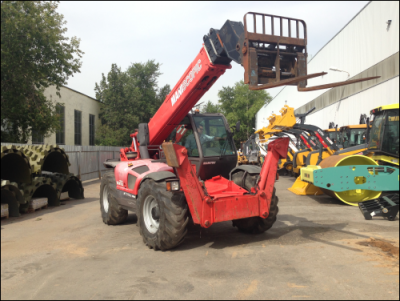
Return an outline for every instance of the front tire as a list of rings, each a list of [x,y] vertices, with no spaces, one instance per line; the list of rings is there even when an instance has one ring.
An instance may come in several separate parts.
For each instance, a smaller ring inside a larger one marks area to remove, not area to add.
[[[117,193],[116,192],[116,185],[114,173],[113,171],[105,173],[103,176],[100,187],[100,206],[102,218],[104,223],[108,225],[115,225],[123,223],[126,219],[128,214],[127,210],[121,208],[118,203],[113,194]]]
[[[138,200],[138,222],[140,233],[145,244],[150,248],[157,250],[166,250],[174,248],[182,243],[187,232],[186,227],[189,221],[187,204],[184,195],[180,193],[173,193],[166,190],[166,185],[164,181],[160,182],[156,182],[152,180],[146,180],[140,186]]]
[[[232,221],[234,227],[237,227],[240,231],[248,233],[259,234],[264,232],[270,229],[276,221],[279,210],[278,204],[279,200],[275,193],[275,188],[274,188],[271,200],[270,209],[268,217],[264,219],[260,217],[253,217],[235,220]],[[245,179],[243,179],[244,173],[245,172],[241,171],[232,175],[232,179],[236,184],[249,191],[253,187],[255,186],[259,175],[255,175],[247,174]]]

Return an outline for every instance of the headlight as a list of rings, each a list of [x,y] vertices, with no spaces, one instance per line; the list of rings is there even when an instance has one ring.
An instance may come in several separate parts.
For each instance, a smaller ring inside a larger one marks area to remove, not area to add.
[[[170,181],[172,182],[167,182],[166,185],[166,190],[169,191],[179,191],[180,189],[180,185],[179,181]]]

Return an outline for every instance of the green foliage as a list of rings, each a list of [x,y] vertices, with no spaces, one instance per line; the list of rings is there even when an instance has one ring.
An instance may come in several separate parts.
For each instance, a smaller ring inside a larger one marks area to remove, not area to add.
[[[65,84],[70,76],[79,71],[81,64],[80,59],[83,53],[79,48],[80,40],[74,37],[70,39],[63,36],[67,30],[63,16],[56,11],[58,2],[24,1],[1,1],[1,141],[12,142],[26,142],[30,136],[33,128],[42,134],[47,136],[59,127],[58,116],[53,101],[44,97],[43,90],[51,85],[55,85],[58,89]]]
[[[231,127],[236,125],[237,120],[241,122],[240,132],[234,134],[235,142],[238,148],[241,141],[245,141],[249,139],[250,135],[254,133],[255,120],[255,116],[262,106],[268,104],[273,98],[264,90],[249,90],[248,86],[242,81],[235,83],[234,87],[223,87],[218,94],[219,98],[218,102],[221,111],[225,116]]]
[[[210,101],[208,101],[203,107],[201,110],[201,113],[221,113],[220,105],[214,104]]]
[[[158,88],[157,80],[160,75],[160,64],[151,60],[145,63],[134,63],[124,72],[115,64],[111,65],[111,70],[106,77],[102,73],[102,80],[95,86],[96,98],[102,102],[100,117],[102,123],[96,135],[96,145],[122,146],[130,145],[131,141],[130,134],[134,132],[140,122],[148,122],[161,105],[171,90],[169,85]]]

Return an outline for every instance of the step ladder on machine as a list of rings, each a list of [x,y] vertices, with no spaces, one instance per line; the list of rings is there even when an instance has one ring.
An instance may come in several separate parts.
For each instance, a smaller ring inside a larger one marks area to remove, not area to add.
[[[399,211],[399,194],[392,194],[390,195],[386,195],[374,200],[367,201],[361,202],[358,205],[360,210],[364,216],[366,220],[371,220],[375,216],[381,216],[386,218],[390,221],[394,221]]]

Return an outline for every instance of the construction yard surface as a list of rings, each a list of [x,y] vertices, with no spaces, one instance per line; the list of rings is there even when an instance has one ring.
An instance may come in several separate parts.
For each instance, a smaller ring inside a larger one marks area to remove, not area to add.
[[[126,223],[118,226],[106,226],[100,218],[99,192],[100,181],[84,182],[86,200],[66,200],[62,206],[50,208],[1,221],[1,299],[296,299],[399,299],[399,220],[392,222],[379,218],[367,222],[357,207],[352,207],[326,196],[297,196],[287,190],[294,182],[294,178],[282,177],[276,184],[280,210],[278,220],[270,230],[260,235],[242,234],[228,222],[217,224],[208,229],[202,229],[198,226],[191,225],[185,242],[175,249],[163,252],[148,249],[143,243],[136,224],[136,215],[130,214]]]

